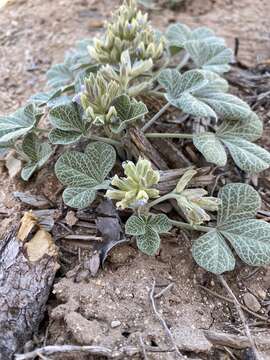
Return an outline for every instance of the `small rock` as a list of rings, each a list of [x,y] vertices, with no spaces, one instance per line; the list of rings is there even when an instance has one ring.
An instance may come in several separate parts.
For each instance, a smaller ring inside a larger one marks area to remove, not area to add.
[[[125,264],[130,258],[134,258],[136,256],[137,252],[135,249],[128,245],[124,245],[120,248],[117,248],[110,252],[109,259],[112,264],[121,265]]]
[[[100,258],[99,253],[94,253],[96,254],[93,254],[89,261],[84,265],[88,267],[86,268],[89,268],[92,277],[96,276],[97,273],[99,269],[100,265]]]
[[[10,178],[14,178],[15,177],[21,172],[22,168],[22,161],[17,159],[12,155],[8,155],[5,165],[8,171]]]
[[[91,29],[102,28],[103,26],[103,20],[101,19],[91,19],[91,21],[89,21],[89,28]]]
[[[68,211],[67,216],[66,214],[65,220],[68,226],[72,227],[73,226],[78,222],[78,218],[75,216],[75,212],[73,211]]]
[[[77,312],[71,311],[65,315],[64,319],[67,327],[67,330],[77,342],[81,345],[90,345],[94,343],[98,343],[102,334],[102,329],[98,321],[94,320],[90,321],[85,318]]]
[[[244,304],[251,310],[254,312],[258,312],[261,308],[261,306],[259,302],[255,296],[253,294],[249,293],[245,293],[243,297]]]
[[[115,328],[121,325],[121,322],[119,320],[115,320],[111,322],[111,327],[114,328]]]
[[[177,328],[173,329],[172,333],[176,344],[179,349],[186,351],[191,351],[197,353],[208,353],[211,351],[212,345],[206,338],[202,330],[196,329],[194,329],[188,326],[183,325],[179,328]]]

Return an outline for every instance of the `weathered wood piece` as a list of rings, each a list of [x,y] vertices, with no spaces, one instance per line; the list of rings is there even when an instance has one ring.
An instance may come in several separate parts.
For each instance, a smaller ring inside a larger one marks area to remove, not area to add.
[[[38,329],[40,323],[43,318],[47,300],[54,280],[55,274],[59,266],[57,262],[57,249],[50,234],[44,230],[39,229],[33,237],[27,242],[27,237],[20,240],[16,234],[16,229],[9,232],[5,238],[0,241],[0,360],[6,360],[13,359],[14,352],[21,352],[25,343],[31,339],[33,335]],[[30,225],[34,230],[35,221],[32,221]],[[29,236],[29,231],[23,232]]]

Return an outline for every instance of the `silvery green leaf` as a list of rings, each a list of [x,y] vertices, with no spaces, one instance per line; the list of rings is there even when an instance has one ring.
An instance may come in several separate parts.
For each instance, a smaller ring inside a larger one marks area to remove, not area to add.
[[[136,237],[136,240],[138,248],[144,253],[150,256],[154,256],[157,252],[159,250],[160,244],[160,238],[158,233],[150,227],[146,225],[146,230],[144,234]]]
[[[169,44],[169,48],[173,48],[174,52],[179,51],[187,45],[189,41],[198,40],[202,40],[206,42],[215,44],[219,44],[224,45],[224,39],[216,36],[214,32],[210,29],[205,27],[200,27],[192,31],[189,27],[181,23],[177,23],[169,26],[165,34]]]
[[[73,84],[75,78],[75,74],[73,73],[72,68],[76,62],[76,58],[73,53],[69,53],[65,56],[65,60],[64,63],[58,64],[53,65],[47,72],[47,78],[48,82],[47,83],[49,87],[57,89],[65,87],[65,86]]]
[[[201,69],[201,70],[198,71],[204,76],[204,78],[209,81],[202,87],[203,94],[217,92],[221,92],[223,93],[228,91],[229,87],[229,85],[227,81],[223,78],[217,74],[211,71]]]
[[[53,129],[49,132],[48,136],[49,140],[52,144],[66,145],[74,143],[80,140],[81,136],[81,134],[77,132],[73,131],[65,131],[58,129]]]
[[[83,133],[85,130],[85,124],[82,120],[75,104],[71,103],[70,104],[62,105],[52,108],[49,113],[49,119],[52,125],[55,127],[65,131],[75,131]]]
[[[30,164],[26,164],[23,168],[21,172],[21,177],[24,181],[28,181],[30,178],[38,168],[37,164],[33,164],[29,163]]]
[[[69,206],[80,207],[85,207],[85,204],[90,205],[90,200],[94,198],[91,193],[92,192],[96,193],[97,190],[102,189],[107,189],[110,183],[104,180],[114,165],[116,158],[116,154],[114,149],[111,145],[99,142],[95,143],[92,143],[87,146],[84,153],[82,153],[75,151],[67,152],[60,157],[56,163],[55,168],[55,172],[57,177],[64,185],[68,186],[63,195],[63,198],[67,205],[74,204]]]
[[[88,188],[86,187],[77,187],[75,188],[69,188],[65,189],[62,196],[63,196],[64,203],[69,206],[74,208],[81,209],[88,207],[94,200],[96,196],[96,191]]]
[[[191,70],[186,72],[182,75],[176,70],[166,69],[161,72],[158,79],[159,83],[164,87],[167,92],[165,95],[166,98],[171,104],[187,113],[197,116],[212,117],[216,117],[215,112],[207,105],[193,96],[193,93],[203,88],[208,84],[208,80],[205,78],[203,73],[197,70]]]
[[[156,215],[151,215],[147,220],[147,226],[151,227],[154,230],[158,233],[166,233],[170,230],[172,226],[168,217],[164,214],[160,214]]]
[[[57,89],[58,90],[52,90],[48,92],[41,92],[34,95],[30,97],[28,101],[37,105],[37,106],[41,106],[45,105],[53,99],[61,94],[61,90]]]
[[[217,136],[224,139],[234,137],[240,137],[248,141],[254,141],[261,137],[263,130],[263,126],[262,122],[253,111],[250,116],[244,120],[224,120],[218,128],[216,132]]]
[[[181,109],[185,113],[200,117],[212,117],[216,119],[217,119],[217,116],[214,110],[204,102],[197,98],[192,94],[185,92],[177,99],[173,99],[169,100],[170,98],[166,96],[168,101],[170,101],[170,103],[176,107]]]
[[[253,219],[248,219],[246,220],[242,220],[226,225],[221,232],[230,242],[233,247],[240,258],[246,263],[252,266],[257,266],[268,265],[270,262],[270,224],[264,221]]]
[[[81,153],[76,151],[71,151],[63,154],[56,163],[55,168],[56,174],[59,180],[65,185],[73,187],[82,187],[87,186],[94,187],[103,182],[106,177],[114,165],[116,157],[115,150],[111,145],[97,142],[89,144],[85,149],[85,153]]]
[[[62,105],[66,105],[71,103],[73,98],[73,96],[63,95],[54,98],[48,101],[47,106],[50,108]]]
[[[235,183],[224,185],[224,187],[219,191],[218,197],[222,200],[222,204],[219,209],[218,214],[217,225],[218,223],[218,229],[222,229],[223,226],[230,224],[237,221],[249,219],[254,217],[257,211],[261,205],[261,200],[256,190],[255,190],[248,184]]]
[[[119,133],[123,130],[131,123],[138,119],[143,117],[148,111],[148,110],[145,104],[134,99],[130,99],[127,95],[122,95],[118,97],[117,97],[112,104],[114,106],[117,113],[117,116],[120,122],[121,123],[111,124],[112,128],[115,133]]]
[[[21,149],[24,155],[28,160],[27,164],[22,170],[21,177],[22,175],[23,180],[28,180],[35,171],[40,169],[48,160],[51,155],[52,155],[53,151],[51,147],[47,142],[41,143],[39,138],[33,133],[28,133],[25,137],[22,143]]]
[[[130,217],[126,223],[125,232],[129,235],[133,235],[135,236],[144,234],[146,230],[146,226],[147,226],[159,233],[164,233],[168,232],[171,228],[171,224],[168,218],[165,214],[160,214],[158,215],[142,216],[138,216],[134,215]]]
[[[225,89],[227,92],[227,83],[217,75],[211,75],[210,71],[191,70],[186,72],[182,75],[175,70],[166,69],[161,72],[158,79],[160,84],[165,88],[166,92],[165,97],[171,104],[185,112],[195,116],[209,117],[213,117],[217,119],[217,116],[235,120],[247,118],[251,113],[250,106],[235,96],[223,92]]]
[[[201,89],[192,94],[197,99],[211,107],[216,114],[224,119],[237,120],[244,120],[251,115],[251,110],[248,104],[243,101],[234,95],[218,92],[209,93],[208,91],[204,93],[204,89]]]
[[[259,146],[239,137],[230,137],[223,138],[221,139],[228,149],[234,161],[239,168],[251,174],[260,172],[266,170],[270,165],[270,153],[264,149]]]
[[[74,53],[75,60],[74,62],[79,65],[85,65],[90,63],[91,61],[90,55],[88,49],[89,46],[93,45],[93,40],[91,39],[83,39],[77,42],[76,41],[75,51],[75,55]]]
[[[164,87],[167,92],[166,97],[172,100],[176,100],[185,92],[193,92],[200,89],[204,87],[208,82],[203,73],[197,70],[190,70],[181,75],[176,69],[166,69],[161,71],[158,78],[159,83]]]
[[[126,223],[125,230],[125,234],[136,236],[137,245],[140,250],[144,253],[151,256],[155,254],[158,250],[160,246],[160,240],[159,233],[164,233],[168,232],[171,228],[171,224],[167,216],[163,214],[158,214],[160,215],[140,216],[134,215],[130,217]]]
[[[125,225],[125,232],[127,235],[131,235],[136,236],[145,234],[146,222],[146,221],[145,217],[141,216],[132,215],[127,221]]]
[[[235,266],[235,260],[233,254],[229,247],[226,243],[223,237],[219,232],[215,230],[211,230],[194,241],[192,248],[192,254],[196,262],[203,268],[215,274],[221,274],[227,271],[233,270]]]
[[[216,135],[214,133],[206,132],[201,134],[197,134],[193,136],[193,143],[196,148],[200,151],[208,162],[213,163],[219,166],[223,166],[226,164],[227,160],[227,155],[223,145]]]
[[[161,86],[165,89],[168,95],[172,98],[176,98],[181,95],[181,74],[175,69],[165,69],[160,72],[160,73],[158,77],[158,81]]]
[[[201,27],[194,29],[192,32],[192,40],[201,40],[206,41],[209,43],[214,43],[224,45],[225,43],[224,39],[216,36],[214,31],[213,30],[206,27]]]
[[[180,48],[178,49],[184,48],[184,46],[187,40],[190,40],[192,36],[192,32],[189,27],[183,24],[179,23],[175,24],[173,24],[169,26],[166,32],[166,37],[169,43],[169,46],[171,47]]]
[[[30,104],[20,109],[8,116],[4,116],[0,117],[0,142],[8,142],[11,140],[16,139],[21,136],[31,131],[36,124],[38,120],[39,115],[34,105]]]
[[[79,140],[82,136],[86,134],[89,124],[84,121],[79,112],[76,105],[72,103],[68,103],[70,104],[60,105],[52,108],[49,113],[49,119],[51,123],[56,129],[54,129],[50,132],[49,137],[50,141],[55,144],[69,144]]]
[[[223,45],[200,40],[192,40],[194,41],[189,41],[185,44],[185,48],[188,52],[197,67],[214,72],[219,73],[223,73],[229,71],[230,67],[228,64],[233,60],[233,54],[232,50]]]

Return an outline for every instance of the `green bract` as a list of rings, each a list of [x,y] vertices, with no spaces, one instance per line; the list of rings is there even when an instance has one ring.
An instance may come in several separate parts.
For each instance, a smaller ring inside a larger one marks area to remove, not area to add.
[[[163,215],[138,216],[134,215],[129,218],[126,224],[125,229],[126,234],[135,236],[138,248],[144,253],[151,256],[156,254],[160,246],[160,240],[159,233],[167,233],[171,228],[171,223],[166,215],[162,214]]]
[[[106,180],[105,179],[113,167],[115,162],[116,156],[115,150],[111,145],[99,142],[92,143],[87,146],[84,153],[82,153],[75,151],[71,151],[64,154],[57,160],[55,167],[55,172],[57,177],[63,185],[67,186],[63,193],[63,199],[66,204],[72,207],[81,209],[89,206],[94,201],[97,190],[108,189],[110,181]]]
[[[270,260],[270,224],[264,221],[254,219],[255,215],[261,204],[260,198],[257,192],[250,186],[246,184],[239,184],[238,183],[225,185],[220,191],[218,196],[221,200],[222,204],[219,210],[216,228],[195,240],[192,249],[193,256],[198,264],[207,270],[217,274],[227,271],[233,270],[235,266],[235,258],[227,242],[228,241],[231,246],[239,257],[246,263],[253,266],[259,266],[269,264]]]

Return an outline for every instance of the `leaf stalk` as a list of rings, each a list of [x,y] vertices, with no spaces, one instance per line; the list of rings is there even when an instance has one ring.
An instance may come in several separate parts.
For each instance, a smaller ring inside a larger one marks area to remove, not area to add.
[[[144,132],[157,121],[159,117],[170,107],[170,103],[169,102],[165,104],[152,118],[153,119],[151,119],[142,127],[141,131]]]
[[[144,137],[149,138],[167,138],[184,139],[191,139],[193,138],[193,134],[177,133],[176,134],[172,133],[148,133],[144,135],[146,136]]]

